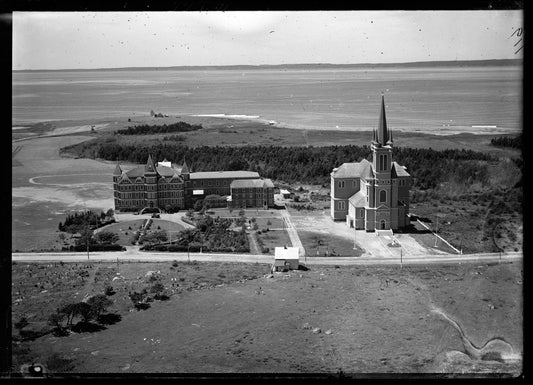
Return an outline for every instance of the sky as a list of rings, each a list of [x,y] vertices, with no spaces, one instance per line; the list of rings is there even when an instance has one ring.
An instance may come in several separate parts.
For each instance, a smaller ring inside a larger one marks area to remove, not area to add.
[[[267,12],[263,11],[207,12],[13,12],[13,69],[61,69],[214,65],[248,65],[271,64],[328,63],[338,64],[412,62],[425,61],[505,59],[522,58],[523,52],[521,38],[523,27],[522,10],[486,11],[309,11]]]

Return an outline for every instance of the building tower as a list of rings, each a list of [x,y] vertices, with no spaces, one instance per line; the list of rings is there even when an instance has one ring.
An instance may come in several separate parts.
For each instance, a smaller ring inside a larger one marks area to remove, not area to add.
[[[373,139],[371,143],[372,157],[372,162],[374,173],[374,179],[370,181],[372,193],[369,202],[369,207],[375,210],[375,229],[391,229],[391,215],[392,188],[391,179],[392,157],[392,150],[393,144],[392,135],[388,129],[386,119],[384,96],[382,94],[382,101],[377,131],[374,129]]]
[[[150,154],[148,160],[145,166],[144,174],[145,180],[145,195],[146,207],[159,207],[157,198],[158,194],[157,182],[158,176],[157,170]]]
[[[183,161],[183,165],[180,173],[183,179],[184,187],[184,207],[191,207],[192,203],[192,193],[190,177],[190,170],[186,162],[184,157]]]
[[[119,198],[120,200],[118,184],[120,178],[122,174],[122,170],[118,162],[117,163],[116,167],[113,173],[113,184],[114,198],[114,202],[115,208],[119,208]]]

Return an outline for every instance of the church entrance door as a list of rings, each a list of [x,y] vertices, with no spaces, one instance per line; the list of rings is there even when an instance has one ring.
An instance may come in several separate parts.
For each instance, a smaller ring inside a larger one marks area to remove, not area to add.
[[[384,230],[386,229],[386,222],[387,221],[383,220],[381,222],[381,229]]]

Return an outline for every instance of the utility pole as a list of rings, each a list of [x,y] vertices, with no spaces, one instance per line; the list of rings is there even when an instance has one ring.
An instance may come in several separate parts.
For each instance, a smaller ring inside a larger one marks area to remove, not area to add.
[[[354,241],[353,250],[356,250],[357,246],[356,248],[356,220],[354,217]]]
[[[438,246],[437,245],[437,241],[438,237],[437,239],[438,225],[438,214],[436,214],[436,221],[435,236],[435,243],[434,247]]]
[[[401,269],[403,269],[403,249],[404,248],[400,247],[400,259]]]

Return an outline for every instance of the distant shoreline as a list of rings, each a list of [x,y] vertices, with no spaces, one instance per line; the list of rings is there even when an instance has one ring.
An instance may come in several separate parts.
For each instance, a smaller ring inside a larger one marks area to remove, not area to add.
[[[205,70],[269,70],[276,69],[281,70],[286,69],[291,70],[304,69],[356,69],[369,68],[373,69],[384,68],[411,68],[434,67],[467,67],[506,66],[523,65],[523,59],[492,59],[490,60],[473,60],[451,61],[430,61],[414,62],[392,63],[369,63],[347,64],[319,63],[285,64],[238,65],[206,66],[179,66],[157,67],[128,67],[108,68],[64,69],[34,69],[12,70],[13,73],[54,72],[87,72],[110,71],[150,71],[159,70],[163,71],[180,70],[184,71]]]

